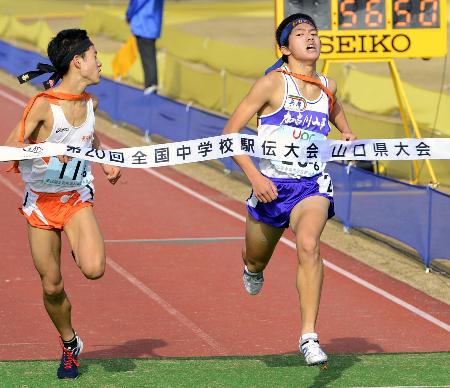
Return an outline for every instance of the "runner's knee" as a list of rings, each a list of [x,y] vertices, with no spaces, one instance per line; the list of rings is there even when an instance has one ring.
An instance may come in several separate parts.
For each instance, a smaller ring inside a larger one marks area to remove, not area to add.
[[[57,301],[64,297],[64,287],[62,279],[55,281],[53,281],[49,279],[42,279],[42,284],[44,295],[47,299]]]
[[[87,279],[94,280],[98,279],[102,277],[105,271],[105,266],[104,261],[96,264],[87,264],[82,266],[81,268],[82,272]]]
[[[319,246],[320,242],[316,239],[312,237],[306,236],[302,236],[297,239],[297,248],[300,255],[301,260],[305,259],[308,260],[314,260],[319,258]]]

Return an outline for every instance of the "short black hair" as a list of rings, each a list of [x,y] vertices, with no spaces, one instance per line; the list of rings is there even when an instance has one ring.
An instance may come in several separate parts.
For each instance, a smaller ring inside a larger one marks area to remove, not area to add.
[[[279,25],[276,31],[276,39],[277,43],[280,47],[284,45],[288,42],[282,42],[280,41],[282,32],[287,25],[292,22],[298,19],[304,19],[311,23],[314,27],[317,30],[317,26],[315,22],[312,18],[312,17],[306,14],[300,13],[296,13],[289,16],[282,21]]]
[[[53,65],[61,76],[65,75],[68,72],[70,63],[62,63],[65,57],[81,42],[89,38],[86,30],[80,29],[66,29],[61,31],[49,42],[47,50],[48,57]],[[81,54],[84,59],[84,52]]]

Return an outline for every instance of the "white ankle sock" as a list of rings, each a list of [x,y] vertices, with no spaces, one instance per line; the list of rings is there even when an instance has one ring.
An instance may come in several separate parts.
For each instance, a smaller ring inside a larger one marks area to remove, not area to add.
[[[306,333],[301,336],[300,341],[301,342],[303,342],[310,339],[314,340],[318,340],[318,336],[317,333],[311,332],[313,333]]]

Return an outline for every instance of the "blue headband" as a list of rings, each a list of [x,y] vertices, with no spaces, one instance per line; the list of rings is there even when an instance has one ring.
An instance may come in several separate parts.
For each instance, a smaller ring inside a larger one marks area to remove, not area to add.
[[[303,23],[307,23],[315,28],[314,24],[309,20],[302,18],[298,18],[287,24],[281,32],[279,41],[277,42],[280,47],[286,45],[288,40],[288,38],[293,29],[298,25]],[[284,62],[282,58],[280,58],[280,59],[265,71],[265,76],[266,75],[272,71],[282,66]]]
[[[311,25],[311,26],[315,27],[311,21],[303,18],[298,18],[291,22],[286,25],[282,31],[280,35],[280,38],[278,43],[280,47],[286,45],[290,34],[295,27],[300,24],[306,23]]]

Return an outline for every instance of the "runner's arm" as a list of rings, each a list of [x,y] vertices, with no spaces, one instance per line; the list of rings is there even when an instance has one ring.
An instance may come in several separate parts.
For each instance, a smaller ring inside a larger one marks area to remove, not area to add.
[[[42,98],[38,98],[34,103],[29,112],[26,118],[25,123],[24,139],[20,142],[21,132],[21,122],[19,122],[10,134],[4,144],[6,146],[21,148],[25,145],[24,141],[34,134],[35,131],[40,131],[45,122],[48,117],[49,111],[50,109],[49,104],[46,100]],[[35,139],[35,141],[39,141],[39,139]]]
[[[115,184],[119,179],[121,176],[121,171],[119,167],[106,164],[101,164],[102,169],[108,180],[111,184]],[[94,131],[92,147],[99,150],[103,149],[100,140],[95,132]],[[96,105],[94,102],[94,109],[96,109]]]
[[[223,134],[239,133],[248,123],[252,117],[264,107],[270,103],[278,82],[277,75],[271,73],[270,75],[260,78],[253,86],[249,93],[241,102],[224,127]],[[258,200],[266,203],[276,199],[278,195],[277,190],[272,181],[264,177],[248,155],[233,156],[233,159],[239,166],[252,184],[253,191]]]

